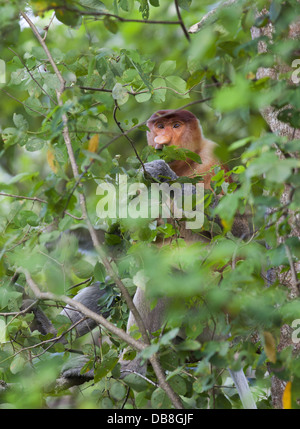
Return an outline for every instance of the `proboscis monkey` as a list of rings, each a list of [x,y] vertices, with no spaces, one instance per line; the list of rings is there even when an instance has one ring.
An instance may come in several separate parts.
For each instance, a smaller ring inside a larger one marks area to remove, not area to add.
[[[209,139],[205,138],[199,121],[193,113],[185,110],[160,110],[152,115],[147,122],[149,130],[147,133],[148,146],[149,145],[160,151],[165,146],[176,146],[183,149],[187,149],[198,154],[203,162],[200,164],[190,159],[173,161],[167,164],[163,161],[155,161],[145,164],[146,169],[154,178],[159,179],[164,176],[168,176],[173,180],[181,176],[193,177],[201,174],[205,189],[211,189],[211,179],[215,174],[213,170],[216,165],[226,172],[230,169],[225,165],[221,164],[214,153],[217,144]],[[234,236],[241,238],[245,238],[251,236],[251,226],[248,221],[249,214],[240,215],[237,213],[234,219],[231,231]],[[198,239],[188,231],[183,231],[182,238],[193,241]],[[225,182],[232,182],[231,177],[226,177]],[[219,197],[215,197],[214,205],[217,204]],[[220,224],[220,219],[216,218],[215,221]]]
[[[191,150],[200,156],[202,163],[201,165],[190,159],[174,161],[168,165],[163,161],[154,161],[145,164],[146,171],[155,179],[168,177],[172,180],[176,180],[179,176],[188,176],[203,175],[204,187],[208,189],[210,188],[211,177],[215,174],[212,170],[214,166],[221,165],[214,154],[215,143],[204,138],[200,124],[198,120],[191,112],[183,110],[178,111],[170,110],[162,110],[153,114],[148,121],[147,125],[150,131],[147,132],[147,136],[148,144],[156,149],[162,149],[164,145],[170,146],[172,145]],[[144,321],[146,328],[150,333],[156,331],[163,324],[164,314],[168,304],[168,300],[163,299],[159,299],[155,308],[151,311],[145,293],[142,289],[138,288],[134,297],[134,302]],[[233,371],[229,369],[231,376],[234,381],[243,404],[245,408],[256,408],[246,377],[242,369],[238,371]],[[145,371],[145,368],[138,368],[138,362],[129,362],[123,361],[123,370],[126,370],[126,366],[130,370],[141,372]],[[135,322],[134,318],[130,315],[127,328],[128,333]],[[237,229],[238,235],[240,232],[238,226]],[[210,335],[208,331],[204,336]],[[198,236],[198,240],[201,240],[201,236]],[[228,168],[221,166],[226,170]],[[207,341],[207,338],[201,340]]]
[[[203,175],[204,186],[210,189],[210,182],[213,175],[212,168],[220,163],[213,154],[216,143],[204,138],[198,119],[192,113],[183,110],[175,112],[171,110],[162,110],[151,116],[147,124],[150,130],[147,134],[148,144],[160,150],[164,145],[173,145],[188,149],[199,154],[203,164],[197,163],[191,160],[175,161],[167,165],[162,159],[145,164],[146,171],[157,180],[160,176],[169,177],[174,180],[180,176],[186,176]],[[134,297],[134,303],[142,318],[146,328],[150,333],[159,329],[163,325],[165,311],[168,304],[167,299],[159,299],[155,308],[151,311],[145,292],[138,287]],[[243,369],[239,371],[229,371],[236,385],[239,394],[245,408],[256,408]],[[103,313],[101,306],[97,306],[98,299],[102,297],[104,292],[94,285],[92,287],[86,288],[75,298],[99,314]],[[146,367],[137,360],[129,361],[124,360],[122,355],[120,360],[122,367],[123,376],[131,372],[145,373]],[[64,378],[81,377],[80,367],[64,372]],[[86,322],[79,325],[81,329],[78,335],[82,335],[95,326],[95,322],[89,321],[89,326]],[[36,317],[47,331],[51,332],[51,324],[47,322],[36,313]],[[130,313],[126,332],[130,333],[130,329],[136,322]],[[72,322],[75,322],[75,312],[69,309],[63,311],[68,315]],[[86,378],[93,378],[93,371],[89,371]],[[109,312],[103,314],[106,318]]]
[[[164,146],[176,146],[196,153],[201,157],[202,165],[190,159],[173,161],[169,164],[172,170],[179,176],[187,176],[192,177],[196,175],[203,175],[204,187],[210,188],[211,177],[214,176],[213,167],[221,164],[214,154],[216,143],[204,137],[199,120],[191,112],[184,110],[175,111],[173,110],[160,110],[152,115],[146,124],[150,130],[147,133],[148,144],[158,150],[163,149]]]

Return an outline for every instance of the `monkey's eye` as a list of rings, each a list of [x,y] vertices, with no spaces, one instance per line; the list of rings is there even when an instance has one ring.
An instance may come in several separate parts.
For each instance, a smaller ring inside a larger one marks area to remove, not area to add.
[[[159,123],[158,125],[157,123],[157,128],[162,129],[164,129],[164,124],[163,123]]]
[[[175,123],[173,126],[173,128],[178,128],[182,125],[179,123]]]

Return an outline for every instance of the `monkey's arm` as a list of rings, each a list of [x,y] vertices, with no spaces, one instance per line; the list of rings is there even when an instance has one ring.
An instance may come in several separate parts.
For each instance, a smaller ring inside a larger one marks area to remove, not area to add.
[[[155,181],[164,182],[176,181],[179,177],[170,167],[164,160],[156,160],[144,164],[145,169],[149,176],[155,180]],[[240,238],[245,239],[250,237],[252,233],[251,218],[246,214],[244,215],[236,214],[232,226],[231,231],[234,236]],[[215,195],[212,204],[212,208],[214,208],[218,205],[219,201],[222,197]],[[223,226],[219,217],[220,216],[215,216],[214,219],[208,219],[216,222],[223,230]],[[195,192],[195,186],[192,187],[193,192]]]
[[[160,182],[164,182],[173,181],[177,180],[179,176],[176,174],[164,160],[155,160],[144,164],[145,169],[151,178],[152,178]]]
[[[73,299],[73,300],[81,303],[94,312],[101,315],[106,318],[109,316],[110,312],[109,310],[103,313],[104,306],[98,301],[104,301],[106,296],[110,293],[108,288],[100,289],[100,282],[96,282],[96,283],[81,290]],[[82,336],[89,332],[97,326],[96,322],[91,319],[86,319],[79,323],[76,327],[76,333],[78,337]],[[79,311],[71,309],[70,305],[67,305],[60,314],[68,317],[73,324],[77,323],[84,317]]]

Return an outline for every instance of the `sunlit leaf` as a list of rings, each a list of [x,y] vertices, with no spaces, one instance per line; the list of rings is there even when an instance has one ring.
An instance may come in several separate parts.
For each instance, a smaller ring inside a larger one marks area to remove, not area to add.
[[[282,398],[283,409],[292,409],[292,397],[291,393],[292,387],[292,383],[289,381],[288,381],[285,387]]]
[[[264,349],[266,354],[268,358],[272,363],[276,363],[276,345],[275,340],[273,336],[270,332],[266,332],[266,330],[263,334],[264,338]]]

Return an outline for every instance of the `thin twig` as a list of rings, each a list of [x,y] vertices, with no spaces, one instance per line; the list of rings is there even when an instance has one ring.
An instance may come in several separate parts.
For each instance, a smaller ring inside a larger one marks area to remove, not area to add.
[[[36,197],[32,197],[22,196],[0,192],[0,196],[10,197],[14,198],[30,200],[47,204],[47,201]]]
[[[190,42],[190,36],[184,24],[183,20],[181,16],[180,9],[178,4],[178,0],[175,0],[176,14],[177,12],[178,19],[181,26],[184,34],[188,41]]]
[[[200,21],[189,28],[188,32],[191,33],[196,33],[200,31],[205,26],[211,24],[216,19],[215,16],[222,9],[230,6],[235,3],[239,2],[241,0],[228,0],[223,2],[222,2],[216,7],[210,11],[205,15],[203,17]]]
[[[55,17],[55,13],[53,13],[53,14],[48,25],[44,27],[44,29],[45,33],[43,38],[44,42],[46,38],[49,30],[50,26],[52,23]]]
[[[66,10],[70,12],[73,12],[77,14],[82,16],[107,17],[116,19],[118,21],[128,23],[132,23],[153,24],[177,25],[181,25],[180,21],[158,20],[150,20],[130,19],[124,18],[118,15],[105,12],[93,11],[85,11],[74,8],[72,8],[67,6],[63,6],[59,5],[61,6],[52,6],[43,10],[42,12],[45,12],[49,10]]]
[[[14,312],[0,313],[0,316],[7,317],[12,316],[16,316],[8,322],[10,323],[14,318],[27,313],[28,312],[38,303],[38,300],[36,300],[26,308],[23,310],[17,311],[19,312]]]
[[[47,201],[36,197],[32,197],[22,196],[0,192],[0,196],[2,196],[14,198],[20,199],[31,200],[35,202],[39,202],[44,204],[48,204],[48,202]],[[69,216],[75,219],[76,220],[82,220],[85,218],[81,217],[78,217],[72,214],[65,210],[64,213]]]
[[[137,151],[134,144],[133,140],[127,135],[125,133],[119,121],[117,120],[116,113],[119,108],[117,101],[116,99],[115,101],[115,105],[113,113],[113,117],[115,122],[122,133],[127,140],[128,140],[132,147],[134,151],[136,156],[140,163],[144,171],[144,174],[147,175],[147,173],[144,164]]]
[[[173,92],[178,95],[184,96],[191,92],[196,85],[195,85],[183,93],[175,90],[174,88],[163,86],[153,88],[153,91],[155,91],[163,89],[169,90]],[[79,86],[80,89],[101,92],[112,93],[112,89],[99,88],[95,87]],[[142,94],[149,93],[149,89],[143,89],[145,90],[137,91],[128,91],[126,92],[130,95],[135,96]],[[126,85],[122,85],[124,86],[128,86],[127,83]],[[218,85],[221,86],[221,84]]]
[[[7,95],[9,97],[17,102],[21,104],[28,109],[42,116],[47,119],[47,116],[41,112],[38,111],[30,107],[23,102],[18,99],[3,89],[1,87],[0,90],[1,91]]]
[[[159,387],[157,383],[154,382],[145,376],[133,370],[127,369],[123,369],[125,370],[121,370],[120,373],[123,374],[127,372],[130,373],[132,373],[145,380],[151,384],[156,387]]]

